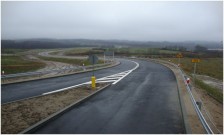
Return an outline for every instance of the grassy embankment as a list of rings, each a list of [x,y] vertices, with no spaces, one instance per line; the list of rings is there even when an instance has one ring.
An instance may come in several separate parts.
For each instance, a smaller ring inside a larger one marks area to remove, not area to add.
[[[21,58],[23,57],[17,56],[1,56],[1,70],[5,72],[5,74],[11,74],[25,72],[34,71],[38,69],[42,68],[46,65],[44,63],[38,62],[28,61]]]
[[[81,59],[75,59],[61,58],[48,57],[44,57],[42,56],[38,58],[49,61],[52,61],[65,63],[78,65],[82,66],[84,62],[85,66],[91,65],[89,61],[86,59],[85,60]],[[102,60],[98,60],[97,64],[103,64],[104,62]]]
[[[2,49],[1,52],[1,54],[17,54],[30,50],[28,49]]]
[[[209,86],[211,85],[206,84],[202,81],[198,79],[195,79],[196,86],[197,86],[202,89],[206,90],[206,92],[214,98],[221,103],[223,103],[223,93],[222,93],[216,88]]]
[[[174,55],[180,51],[163,50],[159,48],[152,48],[142,47],[140,48],[134,47],[132,48],[111,48],[106,50],[109,51],[114,51],[115,53],[115,55],[119,55],[132,56],[136,56],[155,57],[166,56],[170,56]]]
[[[92,48],[87,47],[85,48],[76,48],[69,50],[65,51],[65,53],[64,54],[68,56],[81,55],[88,55],[92,49]]]
[[[172,56],[176,56],[174,55],[180,51],[163,50],[158,48],[148,48],[134,47],[132,48],[124,47],[122,48],[106,48],[105,51],[114,51],[116,57],[117,56],[136,56],[151,57],[156,58],[154,57],[158,57],[165,56],[163,57]],[[105,50],[97,50],[96,48],[92,48],[88,47],[86,48],[75,48],[71,50],[65,51],[65,53],[64,54],[69,56],[80,55],[87,55],[93,53],[99,55],[103,55],[104,51]]]
[[[203,75],[207,75],[215,78],[221,80],[223,80],[223,63],[222,58],[203,58],[202,57],[201,62],[197,63],[196,72],[196,74]],[[181,57],[180,62],[182,69],[189,73],[193,73],[194,67],[194,63],[191,62],[191,58],[182,58]],[[172,60],[170,61],[178,65],[178,58],[163,58],[166,60]]]
[[[205,75],[207,75],[215,78],[221,80],[223,80],[223,62],[222,58],[202,58],[200,63],[197,63],[197,65],[196,74]],[[212,87],[209,85],[198,79],[195,79],[195,82],[196,86],[202,89],[206,90],[207,93],[213,97],[218,101],[222,103],[223,103],[223,93],[222,93],[216,88]],[[181,64],[182,69],[189,74],[192,75],[194,68],[194,63],[191,62],[191,58],[181,58],[180,62]],[[178,58],[165,58],[165,60],[172,60],[170,61],[176,64],[178,63]]]

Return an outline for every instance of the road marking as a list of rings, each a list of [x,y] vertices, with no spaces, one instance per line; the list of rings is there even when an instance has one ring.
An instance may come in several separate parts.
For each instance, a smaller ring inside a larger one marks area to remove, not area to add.
[[[113,85],[117,83],[127,76],[128,75],[139,67],[139,63],[138,63],[134,61],[128,60],[135,63],[136,65],[133,69],[129,70],[119,73],[112,75],[111,75],[97,79],[96,82],[96,83],[105,82],[112,82]],[[76,87],[88,84],[91,84],[91,81],[90,81],[83,83],[68,87],[57,90],[52,91],[44,93],[41,95],[46,95],[54,93],[59,92],[73,88],[77,88]]]
[[[80,86],[87,84],[90,84],[90,82],[86,82],[84,83],[83,83],[76,85],[64,88],[57,90],[49,92],[44,93],[41,95],[46,95],[58,92],[66,90]]]

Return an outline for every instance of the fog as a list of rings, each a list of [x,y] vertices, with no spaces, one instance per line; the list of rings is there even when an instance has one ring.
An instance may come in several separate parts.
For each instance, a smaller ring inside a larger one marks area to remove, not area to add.
[[[6,1],[1,3],[1,30],[2,39],[46,38],[69,39],[113,39],[126,40],[149,41],[222,41],[223,33],[223,8],[222,1],[216,2],[195,2],[191,1],[187,2],[154,2],[150,1],[138,2],[130,2],[126,1],[120,2],[112,1],[108,2],[104,1],[96,2],[85,1],[81,2],[76,1],[64,2],[27,2],[29,1],[20,2]]]

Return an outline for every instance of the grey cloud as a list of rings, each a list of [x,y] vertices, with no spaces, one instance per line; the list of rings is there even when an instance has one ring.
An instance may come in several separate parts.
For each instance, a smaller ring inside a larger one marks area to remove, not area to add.
[[[221,41],[223,34],[223,16],[222,11],[223,7],[222,2],[154,2],[146,1],[142,2],[132,1],[119,2],[113,1],[107,2],[103,1],[99,2],[81,2],[77,1],[69,2],[27,2],[29,1],[21,2],[6,1],[8,2],[2,2],[2,27],[2,39],[9,39],[32,38],[68,38],[105,39],[119,39],[151,41],[177,41],[196,40]]]

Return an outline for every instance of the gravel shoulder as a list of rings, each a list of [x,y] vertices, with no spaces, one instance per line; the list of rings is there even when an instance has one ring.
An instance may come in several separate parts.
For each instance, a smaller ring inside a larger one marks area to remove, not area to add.
[[[104,83],[105,84],[98,84],[96,90],[92,90],[90,86],[91,85],[88,85],[68,90],[52,94],[36,97],[14,102],[1,105],[1,123],[2,121],[1,129],[1,133],[4,134],[15,134],[20,132],[38,122],[44,119],[54,113],[64,108],[69,105],[82,99],[88,96],[97,91],[108,84]]]
[[[204,90],[193,86],[193,90],[192,92],[196,101],[201,101],[203,103],[202,108],[201,110],[206,120],[212,129],[214,133],[218,134],[223,133],[223,105],[207,94],[208,93]]]

